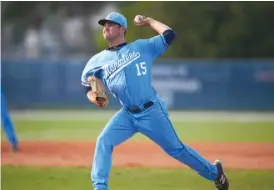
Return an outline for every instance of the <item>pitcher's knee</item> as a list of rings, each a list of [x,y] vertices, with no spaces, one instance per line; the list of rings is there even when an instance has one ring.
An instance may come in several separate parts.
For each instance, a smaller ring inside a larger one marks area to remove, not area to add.
[[[106,135],[100,135],[97,139],[96,143],[96,147],[102,147],[109,148],[113,148],[114,144],[111,140],[111,138]]]
[[[181,147],[183,148],[177,148],[165,150],[167,153],[168,154],[176,159],[182,157],[185,153],[186,155],[186,152],[185,148]]]
[[[105,135],[101,135],[97,137],[97,142],[96,140],[97,145],[109,145],[110,144],[108,139]]]

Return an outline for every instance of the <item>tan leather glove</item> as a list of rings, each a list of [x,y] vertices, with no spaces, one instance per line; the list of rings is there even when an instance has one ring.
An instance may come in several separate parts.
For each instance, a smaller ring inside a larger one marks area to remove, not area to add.
[[[109,99],[105,92],[105,90],[102,81],[94,76],[90,76],[89,78],[88,76],[88,81],[91,87],[92,92],[91,93],[91,101],[99,107],[105,108],[107,107],[109,103]]]

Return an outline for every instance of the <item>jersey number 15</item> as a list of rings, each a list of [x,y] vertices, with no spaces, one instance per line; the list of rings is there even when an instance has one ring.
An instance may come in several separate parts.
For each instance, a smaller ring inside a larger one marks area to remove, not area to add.
[[[147,70],[146,67],[146,63],[144,62],[140,62],[142,63],[138,63],[136,64],[137,72],[137,76],[146,75]]]

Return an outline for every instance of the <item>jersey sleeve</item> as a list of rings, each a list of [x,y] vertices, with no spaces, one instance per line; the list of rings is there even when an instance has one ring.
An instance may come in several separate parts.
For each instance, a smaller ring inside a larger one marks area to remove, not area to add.
[[[93,60],[91,59],[90,58],[89,62],[88,62],[83,70],[81,77],[81,83],[82,85],[87,87],[90,86],[90,85],[87,80],[89,76],[96,76],[97,78],[101,78],[101,67],[97,66],[96,68],[94,63],[93,65]]]
[[[168,45],[165,40],[164,36],[162,34],[158,34],[160,35],[157,35],[151,38],[146,40],[146,43],[148,47],[148,50],[151,54],[153,58],[154,59],[160,56],[167,50],[168,46]]]

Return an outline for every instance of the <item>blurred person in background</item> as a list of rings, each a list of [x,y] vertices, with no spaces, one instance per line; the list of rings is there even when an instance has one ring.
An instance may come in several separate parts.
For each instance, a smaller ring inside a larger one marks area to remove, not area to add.
[[[26,57],[30,58],[34,58],[38,57],[40,53],[39,49],[39,34],[38,30],[37,30],[33,28],[28,28],[26,32],[24,44],[26,53]]]
[[[66,53],[71,54],[76,54],[81,52],[84,51],[86,40],[84,32],[84,29],[85,25],[83,17],[79,14],[77,14],[77,8],[76,10],[72,9],[69,9],[67,13],[67,15],[64,19],[62,25],[62,34],[65,46],[65,49]]]
[[[60,46],[61,46],[57,36],[51,29],[49,25],[51,25],[50,24],[46,22],[42,25],[39,36],[40,40],[41,55],[44,57],[49,58],[57,58],[60,54]]]
[[[24,39],[24,45],[26,57],[31,58],[36,58],[40,56],[40,42],[41,44],[40,33],[41,25],[43,21],[43,19],[39,16],[37,16],[32,20],[31,25],[26,31]]]
[[[18,151],[18,140],[15,131],[13,123],[11,119],[8,111],[4,94],[3,89],[1,86],[1,120],[3,129],[8,140],[11,143],[13,151],[15,152]]]

